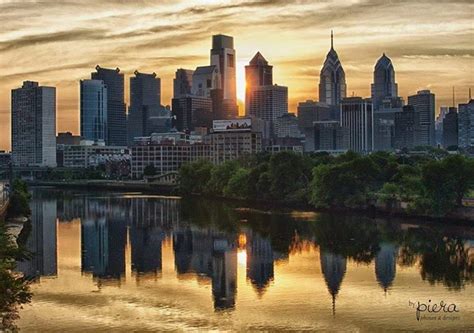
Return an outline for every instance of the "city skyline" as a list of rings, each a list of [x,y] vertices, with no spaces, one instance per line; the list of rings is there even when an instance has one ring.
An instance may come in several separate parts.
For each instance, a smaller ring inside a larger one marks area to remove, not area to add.
[[[107,68],[119,67],[125,75],[125,102],[130,105],[128,79],[136,70],[147,73],[156,72],[162,81],[162,103],[170,105],[173,89],[173,77],[177,68],[192,69],[208,62],[211,35],[220,33],[234,36],[237,67],[237,95],[240,107],[239,114],[244,115],[245,76],[244,67],[259,50],[274,67],[274,81],[289,88],[289,112],[296,112],[296,103],[318,98],[319,73],[330,46],[330,29],[334,30],[334,45],[346,73],[347,95],[369,97],[375,63],[384,52],[390,57],[396,70],[399,93],[404,99],[420,90],[429,89],[436,94],[436,113],[440,105],[452,105],[452,86],[456,87],[456,104],[467,102],[468,88],[473,85],[472,74],[472,13],[474,6],[467,1],[422,1],[415,4],[402,1],[396,3],[376,0],[346,2],[338,1],[319,2],[303,1],[235,1],[197,1],[192,4],[167,1],[156,6],[148,2],[120,3],[111,7],[112,1],[105,0],[97,2],[65,2],[60,4],[35,2],[12,3],[6,2],[0,4],[2,22],[11,22],[0,34],[0,54],[5,61],[0,64],[3,74],[0,81],[0,148],[10,150],[10,90],[20,87],[23,80],[37,81],[43,86],[57,87],[57,132],[68,131],[79,134],[79,79],[87,79],[97,64]],[[360,23],[360,17],[371,23]],[[456,23],[447,22],[456,16]]]

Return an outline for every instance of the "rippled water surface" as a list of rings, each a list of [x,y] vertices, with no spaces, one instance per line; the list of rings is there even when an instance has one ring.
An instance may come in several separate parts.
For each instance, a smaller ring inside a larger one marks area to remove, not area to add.
[[[317,330],[336,331],[425,330],[468,330],[474,328],[474,291],[472,285],[474,253],[474,229],[460,226],[450,227],[413,221],[370,219],[366,217],[296,212],[274,212],[251,209],[242,205],[195,199],[189,200],[132,193],[98,193],[35,188],[32,202],[32,226],[26,246],[36,254],[31,261],[19,263],[19,269],[32,279],[33,301],[21,311],[18,325],[22,331],[55,331],[59,332],[94,331],[221,330]],[[429,305],[442,302],[454,306],[457,312],[421,313],[418,321],[415,313],[418,302]]]

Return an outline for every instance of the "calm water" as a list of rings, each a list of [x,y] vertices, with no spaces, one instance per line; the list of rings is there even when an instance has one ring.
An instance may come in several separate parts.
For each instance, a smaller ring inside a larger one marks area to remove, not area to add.
[[[46,188],[34,190],[32,205],[32,227],[27,246],[36,254],[31,261],[19,263],[20,270],[33,279],[33,302],[20,312],[19,327],[24,331],[107,331],[208,330],[310,330],[345,331],[418,330],[468,330],[474,328],[474,290],[472,285],[474,257],[474,229],[393,220],[371,219],[366,217],[319,214],[307,212],[269,212],[246,208],[239,205],[194,199],[188,200],[131,193],[89,193],[77,191],[63,192]],[[416,318],[416,311],[409,303],[440,303],[456,304],[457,313],[422,313],[420,322]]]

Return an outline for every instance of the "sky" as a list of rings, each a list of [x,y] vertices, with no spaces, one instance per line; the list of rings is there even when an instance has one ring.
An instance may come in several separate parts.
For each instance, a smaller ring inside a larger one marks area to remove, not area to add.
[[[238,97],[243,100],[245,86],[244,67],[259,50],[274,68],[274,83],[289,87],[289,112],[295,112],[298,102],[318,98],[319,73],[330,46],[330,31],[334,30],[334,45],[345,71],[348,95],[369,97],[374,65],[384,51],[393,61],[400,95],[405,98],[420,89],[430,89],[436,94],[437,106],[452,105],[452,91],[455,86],[456,103],[467,102],[469,86],[474,89],[474,2],[470,0],[242,0],[229,1],[205,0],[200,1],[180,0],[100,0],[20,1],[0,0],[0,149],[10,149],[10,101],[11,89],[17,88],[26,80],[39,81],[40,85],[56,86],[57,90],[57,131],[79,132],[79,79],[88,79],[98,63],[102,67],[119,68],[125,75],[126,102],[128,102],[129,78],[136,69],[142,72],[156,72],[161,79],[162,104],[171,105],[172,81],[177,68],[193,68],[208,64],[212,35],[221,33],[233,36],[237,58]]]

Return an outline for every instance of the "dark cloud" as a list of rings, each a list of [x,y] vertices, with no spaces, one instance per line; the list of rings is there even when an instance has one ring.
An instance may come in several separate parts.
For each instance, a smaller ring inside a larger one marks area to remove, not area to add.
[[[106,32],[106,30],[98,29],[74,29],[76,30],[63,31],[30,35],[24,36],[16,39],[12,39],[7,41],[0,42],[0,51],[9,51],[13,49],[18,49],[23,47],[32,46],[39,44],[43,44],[55,42],[62,42],[74,40],[74,41],[85,40],[96,40],[102,38]]]
[[[52,73],[64,70],[81,69],[81,68],[93,70],[97,64],[93,62],[83,62],[81,63],[77,63],[64,65],[60,65],[52,67],[42,68],[37,70],[24,72],[19,72],[12,74],[2,75],[2,79],[12,81],[17,79],[23,81],[28,79],[33,80],[34,76],[42,74]]]

